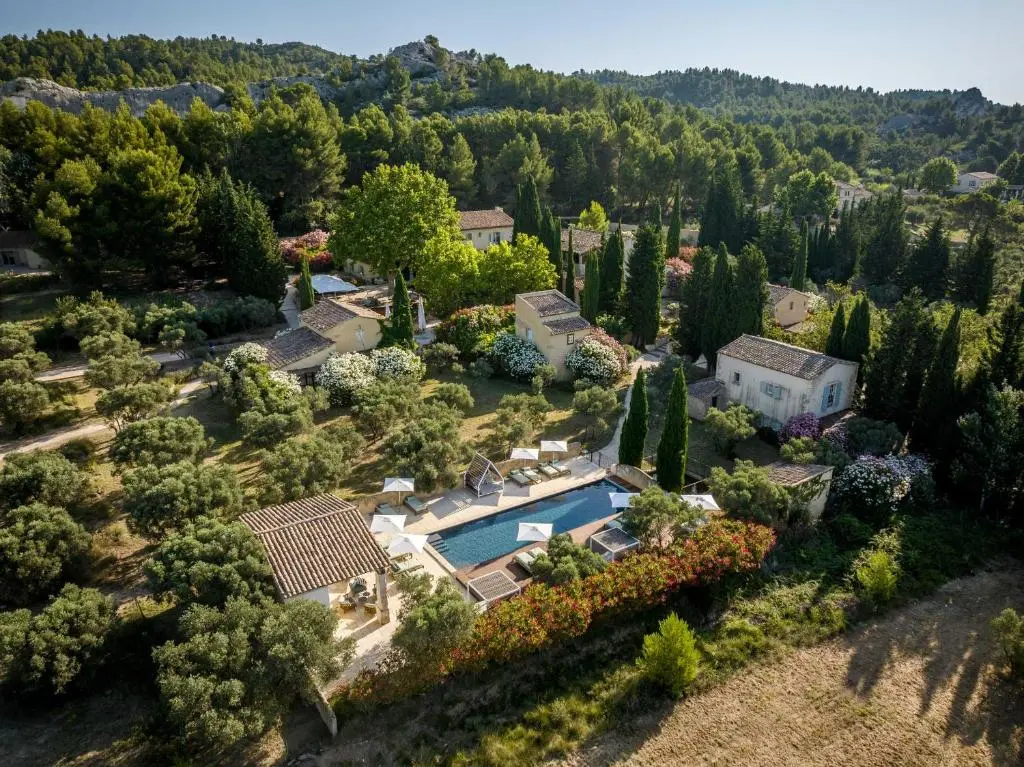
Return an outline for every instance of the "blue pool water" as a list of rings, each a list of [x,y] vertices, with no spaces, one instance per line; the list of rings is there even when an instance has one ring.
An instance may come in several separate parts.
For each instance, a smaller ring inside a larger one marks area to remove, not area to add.
[[[529,544],[516,540],[519,522],[553,523],[553,534],[566,532],[615,513],[609,497],[609,492],[624,492],[623,488],[607,479],[478,520],[438,532],[440,539],[432,543],[435,549],[456,568],[482,563],[508,554]]]

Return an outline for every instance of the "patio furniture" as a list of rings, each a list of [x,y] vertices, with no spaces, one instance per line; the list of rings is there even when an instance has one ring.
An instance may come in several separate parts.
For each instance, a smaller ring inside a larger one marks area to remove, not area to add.
[[[400,562],[392,561],[392,571],[397,575],[408,573],[423,569],[423,565],[417,561],[411,559]]]
[[[624,529],[622,522],[618,519],[609,520],[605,525],[603,529],[618,529],[620,530]]]
[[[375,509],[376,513],[388,515],[401,515],[400,511],[387,502],[382,503],[377,505]]]
[[[525,474],[522,470],[517,469],[512,471],[508,474],[507,478],[518,485],[523,486],[528,486],[536,483],[537,480],[532,479]]]
[[[349,585],[350,593],[358,595],[359,593],[367,591],[368,587],[365,579],[358,577],[352,580]]]
[[[560,467],[549,461],[538,465],[535,469],[547,477],[547,478],[552,479],[569,475],[570,473],[569,469]]]
[[[378,611],[378,606],[375,600],[372,602],[367,602],[364,606],[364,608],[368,613],[373,614]]]
[[[412,554],[407,553],[405,554],[400,554],[390,558],[392,563],[398,563],[406,561],[412,558]]]
[[[357,596],[357,601],[360,606],[366,606],[367,604],[372,602],[375,603],[376,599],[376,593],[368,591],[363,591]]]
[[[514,561],[530,574],[532,575],[532,567],[535,557],[529,552],[519,552],[514,557]]]
[[[409,495],[404,500],[405,505],[409,507],[414,513],[419,514],[424,513],[428,507],[423,501],[414,495]]]
[[[522,469],[522,473],[534,483],[538,483],[544,481],[545,478],[542,475],[532,468],[527,467],[527,468]]]

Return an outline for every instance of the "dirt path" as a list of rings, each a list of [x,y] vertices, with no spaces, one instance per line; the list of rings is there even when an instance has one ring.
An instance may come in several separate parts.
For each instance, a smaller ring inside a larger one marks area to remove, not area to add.
[[[783,765],[880,767],[894,765],[1019,765],[1024,763],[1024,692],[994,674],[993,663],[999,661],[988,624],[1004,607],[1024,608],[1024,572],[1015,569],[954,581],[930,598],[834,643],[796,652],[784,660],[743,673],[713,691],[678,704],[665,717],[665,711],[628,724],[628,733],[613,732],[567,761],[564,765]]]

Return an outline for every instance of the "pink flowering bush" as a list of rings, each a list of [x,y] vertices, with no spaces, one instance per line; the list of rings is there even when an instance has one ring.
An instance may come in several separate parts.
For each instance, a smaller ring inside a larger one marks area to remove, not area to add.
[[[666,277],[666,284],[671,294],[678,297],[681,293],[682,286],[686,279],[692,271],[692,265],[682,258],[670,258],[665,261]]]
[[[821,435],[821,425],[820,420],[814,413],[808,412],[791,417],[784,425],[780,433],[780,441],[784,443],[790,439],[806,437],[813,439],[818,439]]]
[[[326,271],[333,267],[333,256],[327,248],[328,233],[323,230],[317,229],[300,236],[282,239],[280,243],[284,260],[291,265],[297,267],[301,264],[303,258],[309,258],[311,272]]]

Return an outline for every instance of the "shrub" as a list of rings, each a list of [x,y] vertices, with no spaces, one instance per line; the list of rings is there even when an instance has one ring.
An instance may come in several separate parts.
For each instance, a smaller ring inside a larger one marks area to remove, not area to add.
[[[498,335],[491,350],[490,356],[496,367],[514,379],[522,381],[529,381],[535,374],[538,366],[545,365],[548,361],[533,342],[520,337],[513,332],[503,332]]]
[[[340,355],[333,355],[326,360],[317,373],[315,379],[316,385],[327,390],[332,406],[342,406],[351,404],[358,391],[373,384],[375,377],[375,367],[369,356],[357,353],[348,353]]]
[[[630,504],[625,510],[620,519],[626,532],[638,539],[644,548],[652,548],[663,549],[676,539],[681,537],[694,522],[703,516],[703,511],[698,508],[684,502],[678,494],[665,492],[655,485],[646,489],[630,500]]]
[[[990,624],[998,645],[1013,675],[1017,677],[1024,676],[1024,617],[1020,616],[1011,608],[1005,608]]]
[[[659,623],[658,631],[644,637],[642,655],[637,662],[647,679],[666,690],[673,697],[681,697],[690,687],[697,676],[700,654],[697,648],[695,636],[685,621],[681,620],[674,612]]]
[[[618,379],[624,372],[625,366],[612,349],[594,339],[588,337],[579,343],[566,355],[565,364],[576,379],[593,383],[599,385],[608,386]]]
[[[859,416],[847,420],[845,424],[846,441],[847,451],[851,454],[857,456],[868,454],[882,456],[898,452],[903,443],[904,437],[895,424]]]
[[[448,406],[459,411],[464,415],[468,414],[475,404],[469,388],[463,384],[446,382],[438,385],[428,399],[429,402],[437,402]]]
[[[458,361],[459,357],[459,350],[455,345],[443,342],[437,342],[424,346],[421,350],[421,358],[428,367],[434,370],[439,371],[449,367]]]
[[[82,500],[87,486],[87,479],[73,463],[57,451],[35,451],[8,454],[0,470],[0,508],[11,508],[37,502],[48,506],[73,507]]]
[[[486,358],[481,357],[471,363],[469,369],[470,375],[475,378],[482,379],[489,378],[494,375],[495,369]]]
[[[741,441],[754,435],[756,430],[753,424],[756,418],[756,413],[745,406],[735,402],[729,404],[727,410],[722,411],[714,407],[709,408],[704,422],[717,449],[722,455],[729,458],[733,457],[736,445]]]
[[[721,506],[731,514],[742,519],[748,519],[767,524],[788,519],[791,502],[791,498],[787,489],[771,480],[767,469],[750,461],[739,460],[735,462],[733,473],[729,473],[720,467],[712,467],[709,483],[709,490]]]
[[[348,475],[351,466],[363,445],[363,440],[352,427],[334,427],[311,434],[307,437],[291,437],[270,450],[262,452],[263,478],[261,502],[266,505],[296,500],[332,490],[338,487]]]
[[[546,554],[538,557],[533,566],[533,574],[543,582],[552,585],[559,585],[591,576],[604,571],[608,564],[600,555],[583,545],[574,543],[567,533],[552,536],[549,540]]]
[[[551,364],[545,363],[536,367],[531,382],[531,391],[536,395],[542,394],[544,389],[552,383],[556,375],[556,370]]]
[[[78,466],[87,466],[91,464],[95,456],[96,450],[96,445],[91,440],[84,438],[77,438],[69,441],[60,446],[57,451],[59,454]]]
[[[196,316],[198,327],[210,338],[217,338],[233,333],[252,331],[272,326],[277,322],[278,312],[276,305],[266,299],[253,296],[242,296],[229,301],[220,301],[199,311]]]
[[[786,422],[781,431],[779,436],[781,441],[784,442],[796,438],[808,438],[816,440],[821,436],[821,425],[818,416],[810,412],[806,412],[792,417]]]
[[[477,616],[477,612],[473,605],[464,599],[458,586],[448,578],[441,578],[433,589],[419,581],[399,581],[400,587],[407,598],[403,606],[399,625],[395,631],[392,640],[393,645],[400,650],[408,664],[429,666],[435,664],[468,639]],[[412,584],[412,588],[403,588],[403,584]]]
[[[25,605],[51,593],[84,565],[91,545],[91,536],[63,509],[38,503],[33,503],[0,513],[0,603]]]
[[[161,466],[186,460],[196,462],[200,460],[212,443],[212,440],[207,440],[203,426],[194,417],[156,417],[129,424],[116,434],[109,452],[111,460],[119,467],[143,465]]]
[[[920,456],[908,455],[887,457],[863,456],[843,470],[833,483],[829,501],[831,507],[839,513],[848,513],[876,525],[882,524],[901,507],[930,502],[933,485],[930,465]]]
[[[373,374],[377,379],[407,382],[417,382],[422,379],[426,372],[426,368],[423,362],[414,352],[399,346],[393,346],[382,349],[373,349],[370,354],[370,360],[373,366]]]
[[[892,555],[885,551],[875,551],[868,556],[866,561],[855,570],[856,579],[870,601],[876,605],[884,604],[895,596],[898,578],[898,568]]]
[[[510,329],[514,323],[514,309],[510,306],[497,306],[484,305],[455,311],[450,318],[439,324],[436,330],[436,341],[453,344],[462,355],[479,354],[484,351],[481,347],[485,333],[493,336],[501,330]]]

